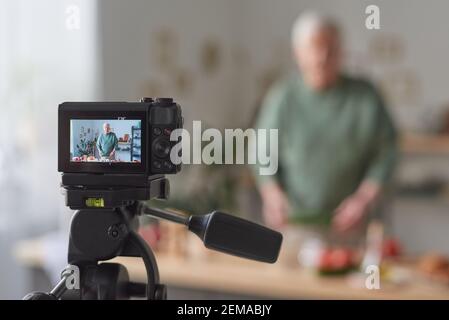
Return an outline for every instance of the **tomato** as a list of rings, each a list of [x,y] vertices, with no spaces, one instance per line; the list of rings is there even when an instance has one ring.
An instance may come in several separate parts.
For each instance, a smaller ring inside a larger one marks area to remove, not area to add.
[[[383,242],[382,251],[383,257],[396,257],[400,255],[402,251],[401,247],[398,241],[394,239],[388,239]]]
[[[332,270],[331,253],[331,251],[329,250],[323,250],[320,257],[319,262],[318,268],[321,270]]]
[[[334,270],[335,269],[342,269],[350,267],[352,262],[352,255],[350,251],[345,249],[336,249],[331,252],[331,262]]]
[[[324,271],[336,271],[352,267],[353,263],[353,255],[351,250],[338,248],[340,249],[327,249],[323,251],[320,257],[318,268]]]

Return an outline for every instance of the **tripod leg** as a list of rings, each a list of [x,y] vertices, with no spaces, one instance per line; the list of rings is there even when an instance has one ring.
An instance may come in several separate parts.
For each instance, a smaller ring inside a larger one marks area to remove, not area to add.
[[[165,296],[160,294],[162,287],[159,283],[159,273],[157,264],[156,259],[151,249],[148,245],[135,231],[131,231],[128,237],[129,245],[125,247],[122,255],[137,256],[142,257],[146,270],[147,278],[146,295],[148,300],[151,300],[163,298]],[[135,253],[133,249],[138,250]]]
[[[33,292],[26,295],[22,300],[57,300],[61,299],[64,294],[69,288],[72,284],[73,266],[69,265],[62,271],[61,275],[61,279],[55,287],[49,292]],[[79,281],[79,277],[78,279],[75,281]]]
[[[126,269],[123,265],[115,263],[100,263],[97,268],[94,281],[97,285],[97,300],[116,300],[129,299],[128,291],[127,288],[129,280],[128,273]]]

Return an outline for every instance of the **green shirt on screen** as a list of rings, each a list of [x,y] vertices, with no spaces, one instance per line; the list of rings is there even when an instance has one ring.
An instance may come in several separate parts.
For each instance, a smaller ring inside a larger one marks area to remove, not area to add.
[[[116,148],[118,144],[118,140],[114,132],[110,132],[106,134],[102,133],[100,135],[97,142],[97,147],[99,151],[101,157],[109,157],[112,151]]]
[[[256,179],[259,185],[271,180],[277,182],[286,193],[292,207],[291,220],[302,223],[321,224],[329,224],[335,209],[343,200],[357,189],[361,182],[367,179],[386,185],[391,177],[396,160],[397,148],[395,128],[380,96],[371,84],[365,81],[342,76],[334,87],[321,92],[313,91],[306,86],[299,75],[295,75],[275,86],[268,94],[263,104],[257,123],[258,128],[279,129],[279,168],[274,176],[260,176],[258,166],[254,166]]]

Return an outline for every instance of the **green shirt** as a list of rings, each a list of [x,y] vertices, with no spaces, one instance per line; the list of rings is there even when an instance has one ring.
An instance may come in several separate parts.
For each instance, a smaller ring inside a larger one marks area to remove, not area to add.
[[[118,140],[114,132],[110,132],[106,134],[102,133],[100,135],[97,142],[97,147],[99,151],[101,157],[109,157],[114,148],[116,148],[118,144]]]
[[[291,217],[293,221],[316,224],[329,224],[334,210],[346,197],[354,192],[364,179],[373,180],[383,185],[387,184],[395,164],[397,149],[395,128],[382,100],[372,85],[365,81],[342,76],[335,86],[323,92],[313,91],[306,86],[300,76],[295,76],[276,85],[268,94],[261,109],[257,124],[257,128],[279,128],[279,166],[277,174],[273,176],[262,176],[258,174],[258,167],[254,166],[256,178],[259,184],[272,180],[276,181],[285,191],[293,208]]]

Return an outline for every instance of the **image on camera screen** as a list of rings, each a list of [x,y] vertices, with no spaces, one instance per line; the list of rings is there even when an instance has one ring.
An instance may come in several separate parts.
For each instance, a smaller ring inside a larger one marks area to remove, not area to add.
[[[110,162],[141,163],[141,120],[133,120],[125,119],[121,120],[113,119],[72,119],[70,122],[70,162]]]

